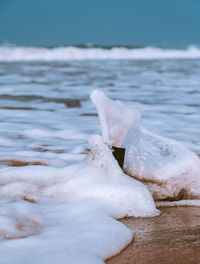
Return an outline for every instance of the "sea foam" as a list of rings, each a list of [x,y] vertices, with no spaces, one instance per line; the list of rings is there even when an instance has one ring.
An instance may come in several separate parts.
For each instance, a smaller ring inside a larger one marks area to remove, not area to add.
[[[66,47],[44,48],[46,47],[26,47],[4,46],[0,46],[0,61],[52,61],[56,60],[60,61],[67,60],[92,60],[99,59],[134,59],[138,60],[151,59],[189,59],[200,58],[200,49],[196,46],[190,46],[185,49],[166,49],[155,47],[134,48],[118,47],[112,47],[111,49],[95,48],[94,47],[88,48],[82,48],[70,46]]]
[[[194,153],[178,142],[158,136],[149,132],[142,126],[141,115],[137,110],[126,107],[122,102],[109,99],[103,92],[97,90],[92,92],[91,98],[97,109],[101,125],[102,136],[94,135],[89,138],[91,150],[83,161],[70,166],[61,168],[40,166],[31,166],[19,168],[4,168],[0,170],[0,237],[1,241],[0,256],[0,263],[5,264],[27,262],[31,264],[48,263],[53,264],[57,262],[61,264],[68,263],[102,263],[106,259],[120,252],[133,238],[132,232],[121,223],[115,220],[126,216],[143,217],[151,217],[159,214],[159,210],[157,210],[151,193],[157,200],[171,198],[181,199],[187,197],[199,197],[199,158]],[[112,145],[126,147],[125,166],[126,175],[119,166],[112,153]],[[185,201],[172,203],[173,206],[188,205],[199,205],[199,199],[194,202]],[[165,206],[167,203],[157,203],[158,206]],[[132,175],[133,179],[126,174]]]
[[[156,200],[171,199],[169,200],[177,199],[200,198],[200,160],[198,156],[182,144],[176,141],[159,136],[148,131],[142,126],[141,115],[137,110],[126,107],[122,102],[109,99],[102,91],[96,90],[91,94],[91,98],[97,109],[101,126],[102,136],[107,144],[126,148],[125,162],[124,169],[126,173],[139,180],[145,183]]]
[[[124,174],[112,154],[112,150],[103,141],[102,136],[94,135],[89,140],[91,151],[83,162],[63,168],[58,168],[39,166],[32,166],[20,168],[5,168],[0,170],[0,196],[1,200],[0,229],[1,246],[0,251],[1,263],[17,263],[27,262],[31,264],[42,263],[55,263],[59,261],[60,264],[69,263],[103,263],[103,259],[107,259],[121,251],[133,238],[132,232],[122,224],[113,219],[128,216],[142,217],[155,216],[160,213],[155,206],[152,196],[144,184]]]

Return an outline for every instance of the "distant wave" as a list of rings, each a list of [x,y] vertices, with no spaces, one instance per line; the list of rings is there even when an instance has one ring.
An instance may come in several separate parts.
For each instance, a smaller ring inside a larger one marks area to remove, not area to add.
[[[132,48],[122,47],[113,47],[109,49],[102,48],[98,47],[89,47],[87,48],[70,46],[64,47],[56,47],[52,48],[40,47],[27,47],[5,46],[0,46],[0,61],[52,61],[75,60],[90,60],[113,59],[133,59],[137,60],[156,59],[189,59],[200,58],[200,48],[196,46],[190,46],[185,49],[166,49],[155,47]]]

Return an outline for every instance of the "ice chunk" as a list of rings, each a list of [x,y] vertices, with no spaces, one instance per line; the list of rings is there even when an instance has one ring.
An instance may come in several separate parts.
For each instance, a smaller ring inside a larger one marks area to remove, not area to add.
[[[118,146],[126,147],[125,162],[124,168],[127,174],[145,183],[153,195],[154,199],[179,199],[200,197],[200,160],[195,153],[191,151],[182,144],[170,139],[169,139],[153,134],[145,129],[142,125],[140,115],[137,110],[132,110],[125,106],[122,102],[109,99],[102,91],[94,90],[91,95],[91,98],[97,109],[101,126],[102,135],[105,141]]]

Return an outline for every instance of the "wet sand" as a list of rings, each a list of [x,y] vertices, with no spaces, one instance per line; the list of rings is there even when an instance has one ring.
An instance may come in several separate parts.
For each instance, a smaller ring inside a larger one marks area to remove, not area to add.
[[[166,208],[159,208],[161,211],[161,215],[153,218],[132,218],[132,217],[121,220],[124,224],[132,230],[134,234],[134,241],[124,250],[118,255],[106,261],[107,264],[152,264],[169,264],[173,263],[180,264],[196,264],[200,263],[200,207],[176,207]]]
[[[48,164],[44,162],[40,161],[29,161],[14,159],[0,159],[0,165],[5,165],[11,167],[22,167],[26,166],[35,165],[37,166],[38,165],[48,166]]]

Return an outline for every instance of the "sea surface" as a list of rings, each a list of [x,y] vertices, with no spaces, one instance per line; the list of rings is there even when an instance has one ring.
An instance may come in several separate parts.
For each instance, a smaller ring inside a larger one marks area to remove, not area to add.
[[[8,160],[18,160],[32,162],[42,162],[50,165],[61,166],[70,164],[82,159],[88,148],[87,140],[90,135],[100,133],[100,127],[96,111],[90,100],[90,92],[95,89],[102,89],[111,99],[120,99],[126,104],[141,111],[144,126],[157,134],[180,141],[196,152],[200,152],[200,57],[193,58],[194,50],[200,53],[198,47],[190,47],[185,50],[167,50],[149,47],[139,49],[117,48],[108,49],[98,48],[86,48],[68,47],[60,48],[0,47],[0,146],[1,168],[13,164]],[[137,58],[131,57],[133,52]],[[112,55],[117,51],[118,56]],[[162,58],[158,55],[162,52]],[[100,59],[94,59],[100,55]]]

